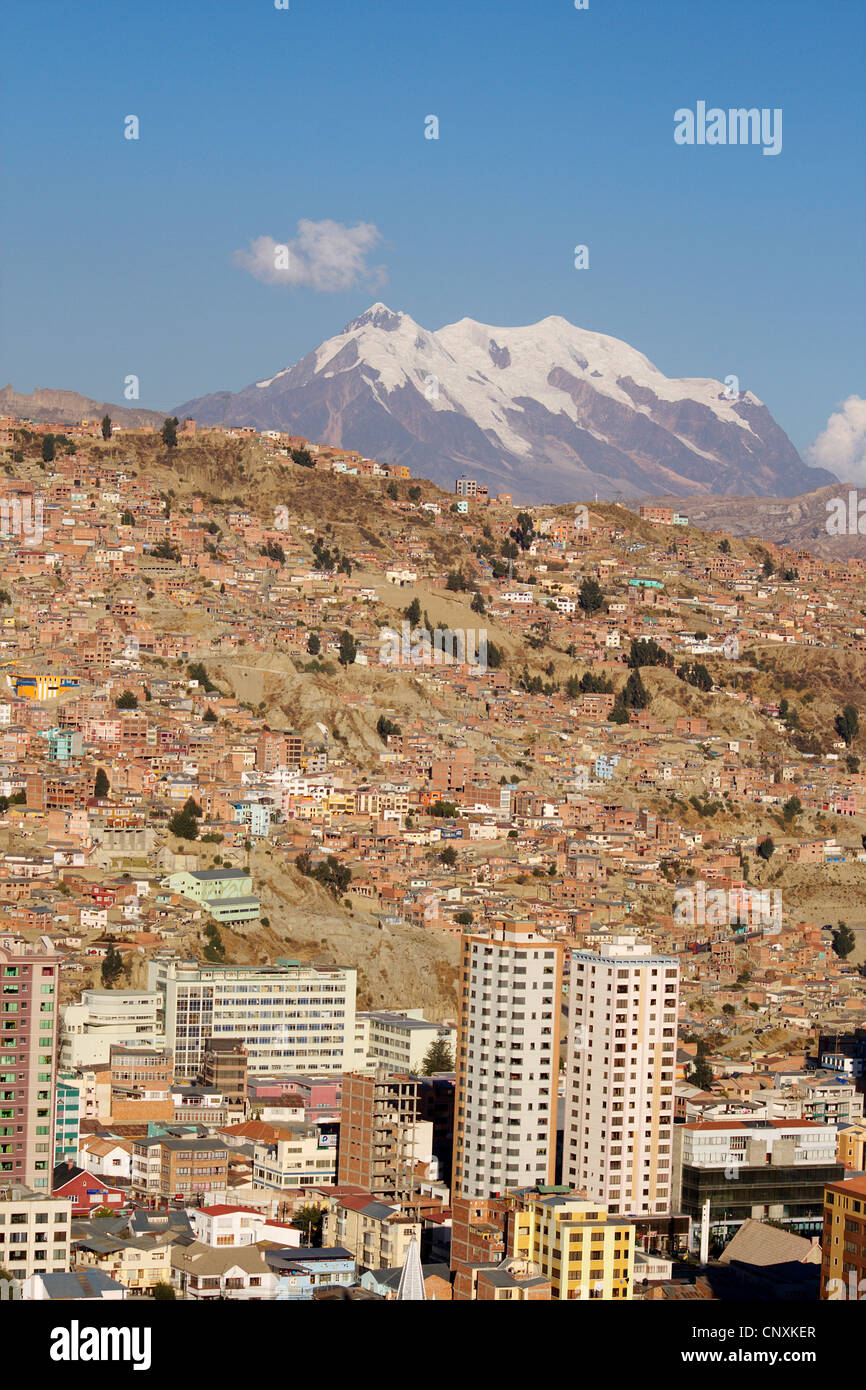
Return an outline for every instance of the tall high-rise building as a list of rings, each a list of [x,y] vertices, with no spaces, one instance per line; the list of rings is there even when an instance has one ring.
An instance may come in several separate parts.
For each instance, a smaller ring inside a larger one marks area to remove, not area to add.
[[[554,1177],[562,963],[562,946],[534,932],[530,923],[507,923],[484,934],[467,933],[463,936],[460,987],[460,1010],[456,1066],[454,1195],[483,1199],[514,1187],[552,1183]]]
[[[55,1118],[54,1099],[57,1016],[60,958],[46,937],[33,942],[5,935],[0,946],[0,1179],[13,1180],[47,1196],[51,1191]]]
[[[654,954],[651,947],[630,936],[616,936],[593,951],[572,951],[570,971],[569,1037],[564,1144],[563,1180],[585,1192],[590,1200],[602,1203],[611,1214],[658,1215],[672,1210],[672,1145],[679,986],[679,967],[676,959]]]

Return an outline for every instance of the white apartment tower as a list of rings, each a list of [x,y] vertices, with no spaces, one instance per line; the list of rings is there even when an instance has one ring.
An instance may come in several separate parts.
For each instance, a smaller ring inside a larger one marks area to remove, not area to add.
[[[651,947],[630,936],[615,936],[594,951],[576,950],[571,953],[569,1025],[563,1181],[586,1192],[590,1200],[603,1203],[612,1214],[652,1216],[669,1213],[672,1200],[672,1145],[679,986],[679,967],[676,959],[654,954]]]
[[[462,941],[461,992],[456,1064],[454,1194],[482,1199],[516,1187],[552,1183],[555,1173],[557,1088],[559,1064],[559,1022],[562,982],[562,945],[536,934],[529,924],[507,923],[486,934],[465,934]]]
[[[148,964],[148,988],[162,992],[161,1027],[166,1046],[173,1051],[177,1079],[192,1080],[200,1073],[207,1039],[241,1039],[246,1046],[249,1075],[278,1074],[282,1072],[350,1072],[354,1062],[356,971],[353,967],[320,966],[282,959],[267,965],[221,965],[157,957]]]

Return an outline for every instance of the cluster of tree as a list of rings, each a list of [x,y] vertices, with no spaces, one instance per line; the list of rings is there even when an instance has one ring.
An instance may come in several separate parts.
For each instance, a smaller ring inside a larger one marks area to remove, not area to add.
[[[713,679],[705,665],[698,662],[685,663],[678,668],[677,675],[681,680],[706,693],[712,690],[713,684]]]
[[[389,718],[383,715],[378,718],[376,726],[377,732],[381,739],[385,742],[389,736],[398,736],[402,733],[400,726]]]
[[[314,879],[328,889],[337,900],[347,891],[352,878],[351,870],[331,854],[324,860],[313,866],[310,855],[306,852],[301,852],[295,861],[299,872]]]
[[[859,714],[857,708],[852,704],[846,704],[840,714],[836,716],[834,723],[835,731],[844,742],[846,746],[850,747],[857,737],[859,730]]]
[[[637,639],[632,642],[627,663],[630,668],[634,670],[644,667],[662,667],[673,668],[673,657],[653,639]]]
[[[617,696],[610,717],[612,722],[619,724],[628,723],[631,710],[640,710],[648,708],[651,702],[651,698],[642,681],[638,670],[634,669],[630,674],[623,688]]]
[[[525,666],[517,682],[518,687],[530,694],[542,694],[550,696],[556,693],[559,685],[553,681],[546,682],[540,675],[531,676]]]
[[[262,545],[259,550],[259,554],[275,561],[284,565],[286,557],[284,549],[277,541],[269,540],[266,544]]]
[[[10,798],[5,795],[0,795],[0,813],[5,813],[10,805],[26,805],[26,792],[22,789],[20,792],[13,794]]]
[[[527,552],[535,538],[534,523],[533,518],[530,513],[522,511],[518,513],[516,525],[510,532],[511,539],[520,550]]]
[[[160,540],[153,548],[152,555],[156,558],[169,560],[175,563],[180,563],[182,558],[179,548],[167,539]]]
[[[218,687],[211,681],[206,668],[202,662],[196,662],[187,666],[187,675],[190,680],[196,680],[207,694],[217,691]]]
[[[211,963],[225,963],[226,955],[225,948],[217,924],[210,921],[204,928],[204,934],[206,938],[206,944],[204,948],[204,959]]]
[[[199,836],[199,820],[203,814],[201,806],[190,796],[181,810],[175,813],[168,822],[168,830],[178,838],[193,841]]]
[[[461,570],[449,572],[446,582],[446,589],[450,592],[463,592],[467,590],[469,586]]]
[[[313,543],[313,555],[317,568],[326,572],[336,571],[350,576],[352,572],[352,565],[348,558],[342,556],[338,547],[334,546],[332,550],[321,538],[317,537]]]
[[[311,453],[305,448],[299,447],[290,449],[290,456],[296,465],[306,468],[313,468],[315,465],[315,461]]]
[[[456,804],[439,799],[430,806],[429,810],[429,814],[434,817],[441,818],[453,818],[457,816],[458,812]]]
[[[779,717],[789,731],[799,727],[799,714],[795,707],[791,706],[785,697],[780,701],[779,708]]]
[[[179,422],[178,417],[169,417],[164,420],[161,435],[163,444],[171,450],[177,446],[178,438],[177,434]]]
[[[57,434],[47,433],[42,436],[41,449],[41,456],[44,463],[53,462],[56,456],[57,449],[62,448],[67,455],[76,453],[76,443],[63,434]]]
[[[591,672],[587,671],[579,677],[575,676],[569,677],[565,685],[565,689],[570,698],[575,698],[578,694],[593,693],[612,693],[614,688],[611,680],[602,676],[595,675]]]
[[[115,707],[120,710],[133,710],[138,708],[138,700],[134,693],[128,690],[124,690],[115,700]]]

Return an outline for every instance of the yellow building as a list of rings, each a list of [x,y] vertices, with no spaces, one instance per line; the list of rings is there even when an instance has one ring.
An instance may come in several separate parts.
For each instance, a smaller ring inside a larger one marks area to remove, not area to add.
[[[833,1301],[844,1299],[859,1301],[866,1297],[866,1178],[856,1177],[826,1186],[824,1198],[824,1222],[822,1240],[822,1269],[820,1298]]]
[[[566,1187],[540,1187],[520,1195],[510,1222],[512,1254],[533,1261],[550,1280],[553,1300],[629,1300],[632,1295],[634,1264],[634,1228],[628,1221],[609,1215],[606,1208],[588,1200],[580,1194]]]
[[[151,1294],[157,1283],[171,1283],[171,1261],[173,1234],[167,1233],[135,1238],[100,1236],[82,1239],[77,1243],[75,1263],[78,1268],[97,1268],[125,1286],[131,1296]]]
[[[859,1122],[838,1130],[837,1147],[837,1160],[856,1173],[866,1171],[866,1124]]]

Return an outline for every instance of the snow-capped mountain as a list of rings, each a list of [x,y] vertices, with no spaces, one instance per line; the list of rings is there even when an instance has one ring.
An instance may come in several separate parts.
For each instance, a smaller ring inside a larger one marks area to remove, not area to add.
[[[206,424],[221,423],[283,430],[387,462],[399,463],[449,488],[463,472],[520,501],[565,501],[597,494],[601,498],[668,493],[794,495],[835,480],[824,470],[808,468],[764,405],[749,392],[734,394],[719,382],[707,379],[669,379],[629,344],[552,317],[526,327],[491,327],[466,318],[432,333],[409,317],[377,303],[299,362],[234,394],[227,390],[186,402],[173,412]]]

